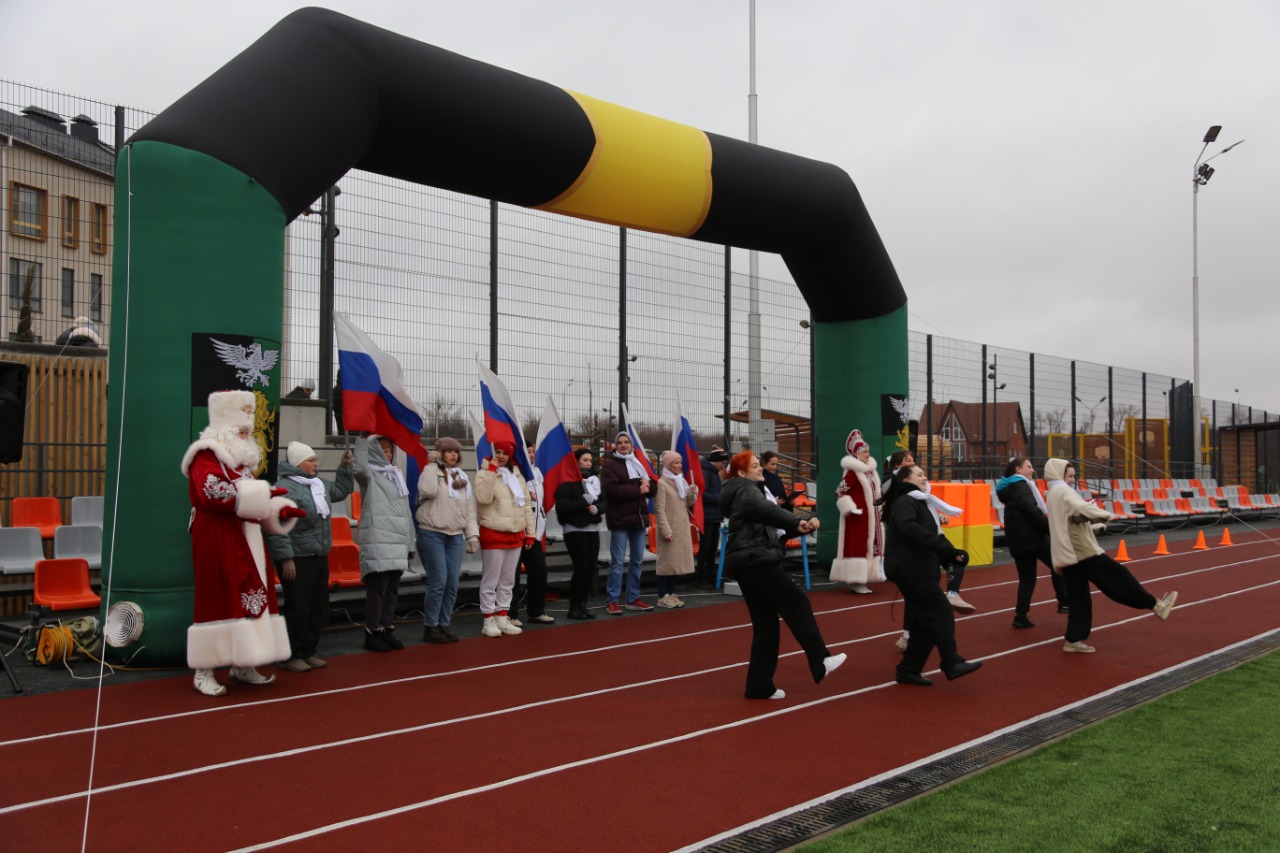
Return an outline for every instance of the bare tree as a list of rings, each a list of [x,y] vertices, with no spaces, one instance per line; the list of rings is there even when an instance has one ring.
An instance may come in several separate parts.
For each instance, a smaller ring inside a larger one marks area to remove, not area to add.
[[[423,437],[433,439],[443,436],[448,436],[461,439],[470,435],[469,425],[463,411],[457,403],[437,392],[423,409]]]
[[[1066,427],[1068,420],[1067,411],[1060,407],[1056,409],[1037,411],[1035,421],[1037,435],[1047,435],[1053,433],[1063,433],[1067,431]]]

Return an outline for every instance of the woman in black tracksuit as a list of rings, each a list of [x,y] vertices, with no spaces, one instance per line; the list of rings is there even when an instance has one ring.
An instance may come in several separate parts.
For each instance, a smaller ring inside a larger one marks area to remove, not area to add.
[[[933,683],[922,675],[925,663],[936,645],[941,658],[941,669],[949,681],[981,668],[981,662],[968,662],[957,652],[954,614],[939,584],[939,566],[954,562],[962,565],[968,562],[968,553],[956,548],[941,533],[936,511],[930,508],[930,496],[924,489],[927,479],[919,465],[905,465],[895,473],[889,489],[882,499],[886,524],[885,568],[887,576],[899,589],[912,615],[912,628],[906,649],[896,671],[896,682],[928,687]]]
[[[1050,569],[1059,613],[1068,612],[1065,584],[1060,574],[1053,569],[1050,550],[1049,526],[1045,508],[1034,483],[1035,469],[1028,457],[1018,457],[1010,460],[1001,479],[996,486],[996,495],[1004,505],[1004,527],[1006,544],[1014,561],[1019,580],[1012,628],[1032,628],[1036,626],[1027,618],[1037,579],[1037,560]]]
[[[752,621],[753,633],[745,694],[747,699],[783,699],[786,693],[774,686],[773,677],[777,668],[780,637],[779,616],[783,619],[804,650],[814,682],[819,683],[845,661],[847,654],[831,655],[824,642],[807,596],[782,568],[784,539],[807,534],[818,527],[816,520],[803,520],[765,499],[763,473],[759,460],[747,450],[732,457],[727,467],[718,505],[729,522],[729,535],[725,548],[725,574],[737,581]]]

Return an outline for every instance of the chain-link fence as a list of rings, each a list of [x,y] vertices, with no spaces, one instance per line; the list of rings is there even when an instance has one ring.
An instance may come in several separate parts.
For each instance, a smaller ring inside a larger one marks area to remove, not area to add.
[[[322,256],[332,240],[332,303],[403,364],[410,393],[422,405],[427,434],[466,436],[465,411],[479,409],[476,358],[497,368],[526,423],[535,424],[550,396],[575,439],[607,438],[617,429],[620,401],[661,447],[673,421],[677,394],[701,441],[738,445],[747,434],[749,281],[746,254],[716,246],[562,217],[355,171],[343,177],[329,209],[320,200],[288,229],[284,386],[330,397],[332,379],[321,375],[337,353],[321,349]],[[957,479],[997,476],[1010,455],[1079,457],[1088,476],[1167,478],[1192,476],[1189,384],[1177,378],[914,333],[910,337],[910,396],[929,467]],[[24,311],[35,339],[51,342],[86,318],[106,345],[111,321],[112,184],[114,144],[150,119],[150,113],[0,81],[0,135],[7,203],[0,252],[7,274],[0,323],[8,340],[21,333]],[[811,419],[809,313],[793,282],[760,277],[761,409],[778,427]],[[1266,422],[1270,413],[1234,403],[1204,399],[1202,443],[1219,479],[1240,479],[1222,469],[1215,438],[1223,425]],[[1280,457],[1271,437],[1259,444],[1257,472],[1240,472],[1245,484],[1269,485],[1268,460]],[[26,284],[32,263],[39,267],[36,286]],[[793,456],[806,457],[808,444],[796,441]],[[85,150],[102,152],[86,163]]]

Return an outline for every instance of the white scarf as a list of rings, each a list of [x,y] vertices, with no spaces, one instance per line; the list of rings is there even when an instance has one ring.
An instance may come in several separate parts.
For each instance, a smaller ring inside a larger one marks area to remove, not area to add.
[[[500,476],[511,492],[516,506],[521,507],[525,506],[525,491],[520,481],[516,478],[515,474],[510,468],[503,466],[498,469]]]
[[[1041,512],[1047,515],[1047,509],[1043,497],[1035,484],[1022,475],[1014,474],[1011,479],[1017,479],[1027,483],[1034,498]],[[1050,487],[1054,482],[1066,485],[1060,480],[1055,481],[1049,481],[1046,487]]]
[[[648,480],[648,474],[636,459],[634,452],[625,455],[615,450],[614,457],[624,460],[627,466],[628,474],[631,479],[639,479]]]
[[[1051,479],[1046,481],[1046,491],[1049,491],[1059,487],[1067,487],[1066,481],[1059,479]]]
[[[378,465],[370,463],[367,467],[371,470],[382,474],[396,486],[399,496],[405,497],[409,494],[406,482],[403,475],[399,469],[393,465]]]
[[[450,498],[456,500],[466,500],[471,498],[471,487],[466,474],[460,467],[454,467],[452,468],[447,468],[445,477],[447,490]],[[453,483],[455,479],[459,479],[466,484],[466,490],[460,490],[453,488]]]
[[[946,515],[950,517],[956,517],[962,514],[963,510],[949,504],[930,493],[918,490],[908,491],[907,496],[920,501],[924,501],[940,533],[942,529],[940,514]]]
[[[589,505],[595,503],[599,498],[601,494],[601,486],[598,477],[592,475],[583,477],[584,496],[586,501]]]
[[[776,506],[780,506],[777,497],[766,487],[762,490],[766,500],[770,502]],[[786,531],[782,528],[775,529],[778,538],[786,538]]]
[[[290,479],[308,486],[318,514],[323,518],[329,518],[331,510],[326,498],[326,491],[323,481],[317,477],[311,478],[295,475],[290,475]]]
[[[673,481],[676,487],[679,497],[682,501],[686,499],[687,491],[687,484],[683,477],[675,474],[668,469],[664,468],[662,472],[662,477],[669,480]]]

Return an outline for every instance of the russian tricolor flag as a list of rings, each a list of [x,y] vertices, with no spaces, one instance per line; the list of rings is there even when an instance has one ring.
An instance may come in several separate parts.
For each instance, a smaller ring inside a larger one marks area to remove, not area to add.
[[[699,497],[690,511],[691,520],[700,533],[705,531],[704,510],[701,499],[705,485],[700,457],[698,453],[690,423],[683,414],[681,402],[677,394],[676,401],[676,416],[672,436],[672,449],[679,453],[681,457],[686,481],[698,488]]]
[[[634,448],[635,457],[650,479],[655,488],[658,482],[658,476],[653,467],[639,435],[629,417],[628,411],[625,403],[621,403],[620,409],[625,431],[628,435]]]
[[[540,422],[536,441],[535,458],[536,467],[543,473],[544,481],[543,510],[549,513],[554,504],[556,488],[563,482],[583,480],[567,431],[559,417],[552,398],[548,396],[543,416]]]
[[[469,410],[467,414],[470,425],[475,449],[476,467],[477,473],[481,470],[484,459],[492,456],[492,448],[485,436],[484,426]]]
[[[477,356],[476,363],[479,374],[484,415],[485,436],[491,446],[499,441],[511,441],[516,447],[516,462],[527,483],[533,484],[534,476],[526,445],[522,434],[516,409],[507,388],[495,374],[483,365]]]
[[[344,427],[349,430],[369,432],[385,436],[410,457],[417,461],[419,470],[425,468],[429,456],[421,443],[422,423],[419,406],[408,393],[403,380],[403,372],[397,360],[383,352],[369,337],[342,313],[334,312],[333,316],[339,354]]]

